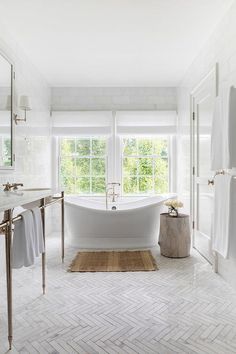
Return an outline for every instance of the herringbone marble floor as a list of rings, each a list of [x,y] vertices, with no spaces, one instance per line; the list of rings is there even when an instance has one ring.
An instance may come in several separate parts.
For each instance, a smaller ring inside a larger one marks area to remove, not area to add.
[[[41,295],[41,270],[39,261],[33,268],[14,271],[14,346],[12,353],[45,354],[68,353],[93,354],[97,353],[142,354],[158,353],[162,354],[179,353],[236,353],[236,293],[217,275],[213,273],[210,266],[195,252],[190,258],[175,260],[156,255],[160,270],[155,272],[119,273],[66,273],[67,266],[77,251],[73,249],[67,249],[65,265],[61,265],[59,252],[60,248],[58,239],[52,238],[47,241],[47,292],[45,296]],[[0,300],[0,354],[7,352],[6,331],[5,290],[5,280],[1,278]]]

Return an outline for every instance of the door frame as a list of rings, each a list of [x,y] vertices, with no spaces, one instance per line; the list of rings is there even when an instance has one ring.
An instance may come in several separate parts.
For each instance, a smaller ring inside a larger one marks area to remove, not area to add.
[[[214,85],[215,97],[217,97],[219,93],[219,66],[217,62],[213,67],[199,82],[192,90],[190,94],[190,216],[192,232],[192,245],[195,250],[199,253],[210,263],[209,259],[206,258],[195,246],[195,229],[196,221],[194,220],[195,216],[195,194],[196,196],[195,189],[196,168],[195,153],[195,145],[194,141],[195,137],[196,129],[195,125],[196,113],[194,109],[195,107],[195,101],[197,94],[204,83],[212,77],[214,81]],[[215,259],[213,261],[215,264]],[[212,256],[215,258],[215,255]]]

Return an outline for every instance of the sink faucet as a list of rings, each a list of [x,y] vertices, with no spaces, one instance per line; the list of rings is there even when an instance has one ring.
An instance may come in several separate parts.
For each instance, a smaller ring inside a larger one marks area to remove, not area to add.
[[[17,190],[18,189],[18,185],[19,186],[23,187],[23,183],[14,183],[12,184],[13,190]]]
[[[4,191],[11,191],[13,188],[13,190],[17,190],[18,188],[18,186],[23,186],[23,183],[15,183],[11,184],[8,182],[5,184],[3,184],[4,188],[5,186]]]
[[[116,200],[116,197],[120,196],[118,195],[120,194],[116,193],[115,188],[116,186],[120,186],[120,183],[116,182],[111,182],[113,183],[107,183],[106,188],[106,209],[108,209],[108,197],[111,196],[112,196],[112,202],[113,204]],[[109,191],[112,191],[111,195],[110,193],[109,195]]]

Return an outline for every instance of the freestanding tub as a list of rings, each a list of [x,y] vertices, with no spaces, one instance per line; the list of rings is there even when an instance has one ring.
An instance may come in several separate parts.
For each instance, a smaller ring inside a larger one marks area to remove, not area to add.
[[[175,196],[172,194],[166,194],[153,197],[135,199],[131,197],[120,198],[116,206],[117,210],[111,210],[111,204],[107,211],[105,207],[105,198],[99,198],[71,196],[66,198],[65,206],[66,218],[66,224],[68,235],[68,243],[73,246],[85,249],[127,249],[150,248],[157,245],[159,233],[160,221],[160,214],[162,210],[164,201]]]

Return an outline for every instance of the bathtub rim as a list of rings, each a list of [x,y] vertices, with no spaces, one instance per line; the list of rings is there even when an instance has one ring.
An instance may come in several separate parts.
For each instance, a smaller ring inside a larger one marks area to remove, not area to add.
[[[166,196],[162,199],[163,200],[150,202],[150,203],[145,205],[135,206],[135,201],[127,202],[127,204],[132,204],[132,208],[130,207],[126,209],[118,209],[114,210],[110,209],[106,209],[104,204],[104,208],[98,208],[89,206],[81,205],[80,204],[75,202],[69,201],[65,198],[65,205],[67,205],[81,208],[82,209],[89,210],[93,210],[97,212],[106,213],[110,212],[114,214],[115,213],[130,212],[133,210],[142,209],[146,209],[155,205],[158,206],[162,206],[164,201],[168,200],[169,199],[176,198],[177,195],[175,193],[171,193],[169,194],[163,194],[163,196]],[[144,197],[143,200],[154,198],[152,197]],[[86,196],[82,198],[86,199]],[[79,198],[79,196],[77,196],[77,198]],[[76,197],[76,196],[75,194],[74,197]]]

